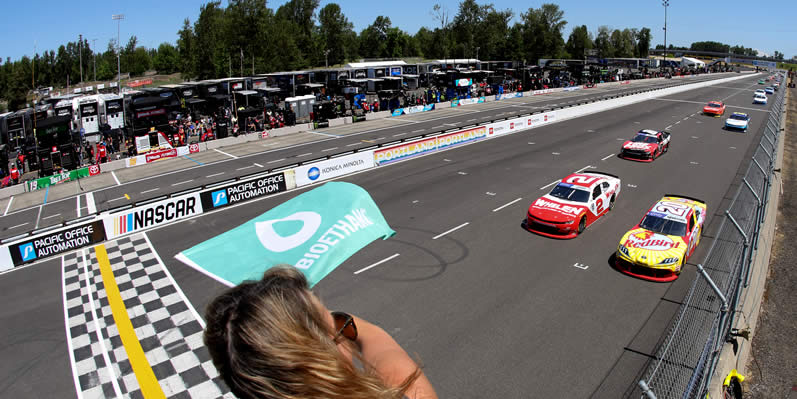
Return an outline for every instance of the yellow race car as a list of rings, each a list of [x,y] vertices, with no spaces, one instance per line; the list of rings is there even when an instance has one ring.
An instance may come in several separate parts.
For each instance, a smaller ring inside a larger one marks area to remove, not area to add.
[[[621,272],[650,281],[666,282],[676,280],[684,265],[699,243],[704,224],[707,206],[704,201],[686,196],[667,194],[648,211],[642,220],[622,237],[615,255],[615,265]]]

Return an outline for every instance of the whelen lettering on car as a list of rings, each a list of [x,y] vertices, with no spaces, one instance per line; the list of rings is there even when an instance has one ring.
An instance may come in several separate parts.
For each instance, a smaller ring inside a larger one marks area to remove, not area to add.
[[[209,210],[231,205],[241,202],[286,191],[287,187],[286,179],[284,173],[279,173],[265,176],[254,179],[227,185],[223,187],[199,193],[203,210]]]

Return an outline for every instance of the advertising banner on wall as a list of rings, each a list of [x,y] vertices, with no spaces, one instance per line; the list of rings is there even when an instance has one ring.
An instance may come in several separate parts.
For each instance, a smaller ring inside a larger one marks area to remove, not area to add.
[[[455,146],[476,141],[487,137],[487,126],[480,126],[480,127],[442,135],[379,149],[374,151],[374,160],[377,165],[382,165],[414,157],[436,151],[441,149]]]
[[[285,172],[279,172],[279,173],[267,175],[214,188],[200,193],[202,208],[207,211],[232,205],[242,202],[283,192],[288,190]]]
[[[49,257],[104,241],[106,237],[104,227],[102,221],[95,221],[87,223],[73,226],[68,228],[48,233],[28,240],[13,244],[8,247],[12,261],[15,266]]]
[[[455,107],[474,104],[484,103],[485,101],[485,97],[481,96],[483,97],[465,99],[453,100],[451,102],[451,107]]]
[[[124,235],[197,215],[203,213],[199,192],[168,199],[112,214],[106,215],[103,219],[107,239],[112,239]]]
[[[344,156],[297,167],[295,170],[296,185],[299,187],[322,181],[367,169],[375,166],[373,151],[364,151]]]
[[[49,186],[63,183],[81,178],[85,178],[91,175],[88,167],[75,170],[62,172],[62,173],[33,180],[27,182],[27,191],[33,191],[45,188]]]
[[[499,93],[495,95],[495,101],[499,100],[513,98],[518,98],[523,97],[523,92],[506,92],[504,93]]]

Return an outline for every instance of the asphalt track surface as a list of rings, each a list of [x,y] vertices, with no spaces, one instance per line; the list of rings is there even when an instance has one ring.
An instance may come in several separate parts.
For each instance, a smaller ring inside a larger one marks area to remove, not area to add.
[[[383,326],[408,351],[416,354],[441,398],[546,398],[623,397],[632,389],[695,276],[694,260],[702,259],[712,240],[712,231],[719,223],[719,207],[763,124],[768,108],[751,105],[756,76],[561,122],[341,178],[368,190],[397,234],[391,239],[369,244],[314,287],[329,308],[352,312]],[[60,290],[60,259],[53,259],[0,276],[3,305],[0,309],[1,362],[0,397],[61,397],[74,390],[64,332],[64,313]],[[662,285],[625,276],[612,268],[609,262],[619,239],[663,193],[678,193],[705,199],[710,209],[703,240],[679,279]],[[552,182],[587,166],[621,176],[623,187],[614,209],[575,240],[561,241],[533,235],[520,227],[528,205]],[[298,190],[225,209],[146,232],[189,301],[200,310],[225,287],[172,258],[179,252],[230,229],[305,191]],[[662,129],[669,126],[672,136],[671,150],[653,163],[638,163],[617,158],[621,142],[643,128]],[[725,119],[699,115],[704,102],[717,99],[725,100],[729,112],[744,110],[753,116],[748,134],[721,130]],[[391,257],[388,261],[356,275],[359,270]],[[312,144],[314,150],[331,144]]]
[[[296,134],[198,153],[149,165],[126,169],[56,186],[0,201],[0,239],[12,238],[35,230],[57,225],[89,214],[91,208],[101,211],[165,196],[173,193],[275,168],[312,160],[334,154],[423,134],[428,134],[522,114],[526,114],[590,99],[594,100],[640,89],[662,87],[727,77],[736,74],[717,74],[665,80],[633,81],[628,85],[615,85],[583,90],[517,98],[449,109],[448,103],[437,104],[441,108],[432,112],[415,114]],[[86,193],[91,193],[93,201],[87,198]]]

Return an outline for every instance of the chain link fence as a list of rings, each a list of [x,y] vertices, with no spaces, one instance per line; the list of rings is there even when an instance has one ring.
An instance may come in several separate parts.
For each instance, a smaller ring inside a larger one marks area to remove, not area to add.
[[[748,286],[753,257],[757,247],[760,227],[763,221],[772,178],[780,131],[785,89],[776,92],[770,99],[774,104],[762,128],[763,132],[746,172],[734,195],[731,203],[724,215],[717,233],[702,263],[698,265],[698,273],[656,354],[638,384],[643,397],[660,399],[671,398],[683,399],[705,397],[723,345],[731,331],[741,293]]]

